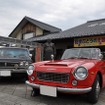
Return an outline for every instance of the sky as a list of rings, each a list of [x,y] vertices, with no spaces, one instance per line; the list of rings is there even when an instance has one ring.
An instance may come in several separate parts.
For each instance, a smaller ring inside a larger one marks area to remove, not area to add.
[[[20,22],[25,16],[27,16],[40,21],[54,26],[62,29],[63,30],[69,29],[78,25],[85,23],[90,20],[102,19],[105,18],[105,0],[0,0],[0,36],[8,37],[8,36]]]

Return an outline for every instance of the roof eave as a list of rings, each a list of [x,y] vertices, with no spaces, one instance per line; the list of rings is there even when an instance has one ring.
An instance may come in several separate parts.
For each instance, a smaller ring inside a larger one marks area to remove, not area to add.
[[[10,34],[9,37],[12,37],[19,32],[22,27],[28,22],[26,18],[24,17],[21,21]]]

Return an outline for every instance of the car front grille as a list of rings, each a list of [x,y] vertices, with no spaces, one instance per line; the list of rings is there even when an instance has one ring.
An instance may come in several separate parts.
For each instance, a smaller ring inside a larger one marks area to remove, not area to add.
[[[25,67],[21,67],[20,68],[19,63],[15,63],[5,62],[0,62],[0,69],[10,69],[8,68],[12,69],[23,68]]]
[[[66,84],[69,80],[69,74],[67,73],[56,73],[42,72],[36,72],[37,79],[42,81],[53,82],[62,83]]]
[[[13,67],[14,65],[14,63],[11,63],[7,62],[9,63],[5,62],[0,62],[0,66],[2,67],[6,66],[10,66]]]

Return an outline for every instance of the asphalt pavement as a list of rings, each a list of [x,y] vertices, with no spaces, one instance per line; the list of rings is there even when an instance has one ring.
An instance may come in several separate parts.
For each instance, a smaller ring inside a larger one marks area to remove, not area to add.
[[[15,78],[16,77],[12,78],[1,78],[0,81],[0,105],[93,105],[89,103],[86,98],[87,98],[86,95],[76,95],[62,94],[58,94],[60,95],[56,98],[45,96],[40,95],[35,97],[32,97],[31,94],[32,88],[29,88],[31,87],[25,85],[25,79],[19,78]],[[99,100],[97,104],[93,104],[96,105],[105,105],[105,90],[104,88],[101,92]]]

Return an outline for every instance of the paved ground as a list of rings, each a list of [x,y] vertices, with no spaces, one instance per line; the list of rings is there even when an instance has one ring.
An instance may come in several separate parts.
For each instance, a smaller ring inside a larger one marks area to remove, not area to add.
[[[10,78],[2,78],[0,81],[0,105],[91,105],[93,104],[89,104],[87,100],[86,102],[86,96],[80,95],[82,96],[78,95],[65,95],[63,94],[56,98],[55,98],[44,96],[38,95],[40,96],[32,97],[30,96],[32,88],[31,90],[31,88],[26,86],[24,82],[24,80],[17,78],[18,79]],[[94,105],[105,105],[105,89],[101,92],[99,102],[96,104]]]

